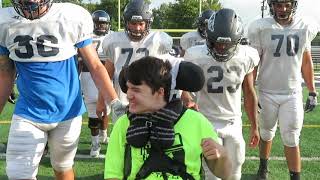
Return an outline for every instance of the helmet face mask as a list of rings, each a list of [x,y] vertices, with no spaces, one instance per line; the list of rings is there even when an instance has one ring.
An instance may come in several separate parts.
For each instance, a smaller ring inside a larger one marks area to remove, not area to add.
[[[92,17],[94,24],[94,33],[99,36],[100,36],[104,35],[108,33],[110,29],[110,17],[108,13],[102,10],[98,10],[92,13]]]
[[[145,0],[132,0],[126,5],[123,16],[125,28],[125,30],[129,38],[133,41],[139,41],[143,39],[144,37],[148,35],[151,27],[151,24],[153,20],[152,12],[150,8],[149,7],[149,3],[145,2]]]
[[[206,42],[208,50],[215,60],[221,62],[225,62],[231,59],[237,50],[238,45],[242,39],[244,30],[243,29],[242,22],[239,16],[231,9],[221,9],[214,15],[209,19],[208,23],[207,30],[206,29],[207,35]]]
[[[297,0],[268,0],[268,4],[270,9],[270,14],[273,15],[274,19],[279,23],[284,25],[289,24],[292,20],[297,8]]]
[[[212,10],[206,10],[205,12],[204,10],[198,18],[196,22],[197,29],[201,37],[204,38],[206,37],[206,29],[208,21],[208,20],[215,12]]]
[[[11,0],[11,2],[16,12],[20,15],[26,18],[31,20],[38,19],[45,15],[49,10],[52,4],[52,0]]]

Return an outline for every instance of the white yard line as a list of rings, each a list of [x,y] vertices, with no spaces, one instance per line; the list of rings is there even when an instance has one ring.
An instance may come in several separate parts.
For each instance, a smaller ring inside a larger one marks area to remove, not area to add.
[[[100,156],[96,158],[92,158],[90,155],[82,154],[77,154],[76,157],[76,159],[104,159],[105,157],[105,155],[98,155]],[[320,157],[301,157],[302,161],[320,161]],[[285,161],[285,157],[280,157],[274,156],[269,158],[271,159],[269,160],[284,161]],[[246,160],[259,160],[259,157],[253,156],[248,156],[250,157],[246,157]],[[5,153],[0,153],[0,159],[5,159]],[[49,158],[49,156],[47,155],[44,157]]]

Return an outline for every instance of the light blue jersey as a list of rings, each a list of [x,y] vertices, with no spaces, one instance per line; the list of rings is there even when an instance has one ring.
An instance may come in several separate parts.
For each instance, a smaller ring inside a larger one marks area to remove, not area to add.
[[[17,86],[20,94],[15,109],[14,114],[33,121],[43,123],[54,123],[70,119],[81,115],[85,112],[85,108],[81,93],[80,85],[77,68],[77,61],[75,57],[78,49],[92,44],[92,38],[93,24],[91,14],[81,7],[68,3],[59,3],[53,4],[49,12],[39,19],[30,21],[18,15],[12,7],[0,9],[1,18],[0,21],[0,55],[6,55],[15,62],[18,75],[17,80]]]

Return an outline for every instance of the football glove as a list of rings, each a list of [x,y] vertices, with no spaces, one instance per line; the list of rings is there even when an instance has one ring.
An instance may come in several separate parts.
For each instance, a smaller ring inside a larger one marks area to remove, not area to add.
[[[117,121],[119,117],[126,113],[127,106],[123,104],[122,103],[119,99],[114,99],[110,104],[110,106],[112,114],[112,121],[115,122]]]
[[[8,98],[8,102],[12,103],[10,104],[15,104],[16,97],[14,92],[12,92]]]
[[[260,113],[262,108],[259,102],[258,104],[258,113]]]
[[[315,92],[309,92],[309,95],[306,101],[305,108],[304,107],[305,112],[309,112],[313,111],[313,110],[317,104],[317,93]]]

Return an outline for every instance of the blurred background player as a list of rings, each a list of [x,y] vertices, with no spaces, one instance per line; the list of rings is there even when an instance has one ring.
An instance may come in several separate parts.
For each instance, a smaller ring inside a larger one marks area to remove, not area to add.
[[[299,141],[304,118],[302,88],[301,86],[303,78],[309,93],[305,107],[306,112],[312,111],[317,104],[317,95],[315,87],[313,65],[311,54],[311,42],[315,37],[319,29],[316,24],[295,14],[298,4],[298,0],[268,0],[271,16],[267,18],[259,19],[251,23],[248,30],[248,36],[252,47],[257,49],[261,58],[257,80],[259,92],[259,102],[261,106],[260,137],[261,135],[260,148],[260,165],[257,173],[258,179],[267,179],[268,171],[267,167],[272,145],[272,141],[276,132],[278,121],[282,140],[284,147],[284,152],[289,170],[290,178],[296,180],[300,179],[301,163]]]
[[[107,137],[108,117],[109,119],[110,108],[106,108],[108,112],[104,112],[104,113],[100,119],[96,114],[96,106],[98,98],[98,90],[95,85],[88,68],[84,62],[82,61],[80,56],[79,63],[81,72],[80,76],[82,92],[84,97],[84,101],[87,109],[88,115],[89,120],[88,125],[91,131],[91,145],[90,156],[95,157],[99,156],[100,151],[101,147],[99,142],[103,143],[107,143],[108,138]],[[93,24],[94,23],[93,45],[97,52],[102,64],[104,64],[106,57],[103,52],[102,45],[103,40],[108,34],[112,33],[110,29],[110,25],[111,23],[109,14],[105,11],[101,10],[98,10],[92,13]]]
[[[122,92],[119,86],[118,79],[119,74],[123,67],[125,67],[136,60],[141,58],[145,56],[158,56],[169,53],[173,43],[172,37],[164,32],[156,32],[150,30],[153,19],[152,11],[149,7],[149,3],[143,0],[131,0],[126,6],[123,13],[124,24],[125,32],[115,32],[107,36],[104,40],[102,45],[106,58],[105,66],[108,72],[110,77],[113,78],[114,84],[115,89],[118,94],[120,99],[124,104],[128,104],[126,94]],[[99,100],[97,110],[99,117],[105,111],[103,102]],[[111,121],[115,121],[114,117]]]
[[[249,147],[256,147],[259,142],[259,137],[257,119],[257,99],[254,88],[253,71],[255,66],[258,65],[259,59],[258,53],[254,48],[244,45],[240,45],[240,41],[243,35],[243,26],[240,18],[233,9],[220,9],[208,20],[206,45],[194,46],[186,50],[185,61],[190,61],[200,66],[203,70],[205,74],[205,85],[201,91],[197,94],[197,102],[200,112],[204,114],[211,122],[214,126],[217,132],[222,144],[227,150],[231,158],[232,166],[232,174],[227,180],[241,180],[241,168],[245,158],[245,143],[242,132],[241,89],[243,90],[244,102],[244,107],[251,124],[249,142]],[[206,179],[216,179],[205,167],[206,173]]]
[[[208,10],[203,11],[197,19],[195,23],[197,28],[197,31],[195,32],[189,32],[183,35],[182,36],[180,40],[180,45],[182,49],[181,54],[181,56],[184,56],[185,51],[189,48],[196,45],[201,45],[205,44],[206,40],[206,32],[205,34],[208,19],[216,12],[210,9]]]

